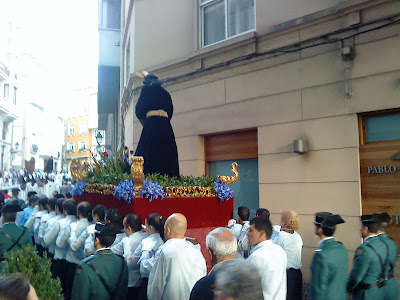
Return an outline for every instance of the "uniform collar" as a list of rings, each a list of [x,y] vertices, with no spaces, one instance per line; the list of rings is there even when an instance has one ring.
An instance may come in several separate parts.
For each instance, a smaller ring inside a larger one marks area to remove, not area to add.
[[[100,254],[98,255],[107,254],[112,254],[111,249],[112,248],[107,247],[109,248],[105,247],[107,248],[101,248],[95,251],[95,254]]]
[[[318,248],[320,248],[323,244],[325,241],[332,239],[334,239],[332,236],[331,237],[327,237],[323,239],[320,240],[318,244]]]
[[[371,235],[365,238],[364,241],[365,242],[370,238],[378,236],[379,235],[374,234],[376,235]]]

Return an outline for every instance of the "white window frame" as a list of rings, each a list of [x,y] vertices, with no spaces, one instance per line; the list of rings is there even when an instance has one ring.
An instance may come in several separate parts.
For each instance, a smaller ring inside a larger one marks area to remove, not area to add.
[[[87,123],[85,122],[80,122],[79,125],[79,132],[81,135],[86,134],[87,130]]]
[[[68,146],[67,151],[71,151],[72,149],[72,152],[75,152],[75,142],[71,142],[73,143],[68,143]]]
[[[70,136],[74,136],[75,134],[75,128],[74,124],[69,124],[68,127],[68,135]],[[71,133],[72,130],[72,135]]]
[[[82,151],[84,148],[86,151],[87,147],[87,142],[85,141],[79,141],[78,144],[78,151]],[[83,144],[83,148],[82,146]]]
[[[199,2],[199,19],[200,37],[199,41],[200,45],[200,48],[205,48],[222,42],[243,35],[247,33],[256,31],[256,23],[257,25],[256,16],[256,0],[252,0],[254,1],[254,28],[251,29],[232,36],[228,37],[228,1],[230,0],[209,0],[202,3]],[[203,20],[204,8],[217,2],[224,2],[225,16],[225,39],[206,45],[204,45],[204,24]]]

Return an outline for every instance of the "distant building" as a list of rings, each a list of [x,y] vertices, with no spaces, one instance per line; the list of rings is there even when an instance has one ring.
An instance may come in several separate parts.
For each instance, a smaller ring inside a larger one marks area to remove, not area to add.
[[[19,145],[13,142],[12,135],[12,124],[18,117],[16,106],[18,90],[18,76],[16,66],[16,55],[14,41],[12,37],[16,29],[6,16],[0,15],[0,130],[1,134],[0,139],[0,171],[2,172],[7,169],[11,168],[11,151],[16,151]]]
[[[97,131],[97,87],[88,87],[73,92],[72,96],[75,101],[80,99],[79,103],[81,104],[79,108],[81,111],[76,111],[73,116],[68,117],[66,120],[66,141],[65,145],[67,170],[69,171],[73,160],[77,160],[81,163],[85,161],[92,162],[92,153],[97,157],[97,152],[105,151],[104,145],[105,143],[105,135],[104,131]],[[96,140],[96,136],[100,133],[103,138],[99,146]]]

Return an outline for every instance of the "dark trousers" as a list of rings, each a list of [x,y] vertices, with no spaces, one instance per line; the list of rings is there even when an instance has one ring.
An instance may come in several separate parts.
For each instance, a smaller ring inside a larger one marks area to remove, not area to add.
[[[68,269],[68,263],[66,260],[62,260],[56,259],[54,261],[53,274],[54,278],[59,278],[61,283],[62,291],[63,289],[63,293],[65,296],[66,289],[66,285]]]
[[[287,295],[286,299],[289,300],[302,300],[302,285],[303,281],[302,277],[302,273],[300,269],[295,269],[291,268],[287,270]]]
[[[128,287],[128,290],[127,299],[132,300],[138,300],[139,298],[140,287]]]
[[[67,262],[68,268],[68,272],[66,277],[67,279],[66,283],[66,287],[64,299],[68,299],[67,300],[71,299],[73,283],[76,270],[77,264],[69,262]]]
[[[148,300],[147,295],[148,278],[143,278],[142,281],[142,283],[140,287],[139,294],[139,298],[137,299],[142,300]]]

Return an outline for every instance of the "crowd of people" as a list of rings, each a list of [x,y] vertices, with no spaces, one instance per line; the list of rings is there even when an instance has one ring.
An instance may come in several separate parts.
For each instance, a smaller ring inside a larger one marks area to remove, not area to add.
[[[0,255],[24,245],[35,244],[39,255],[46,253],[52,260],[51,274],[60,279],[65,299],[188,299],[192,300],[209,299],[302,299],[303,281],[301,267],[302,238],[298,233],[300,216],[292,210],[282,211],[279,225],[272,225],[269,211],[264,208],[258,209],[254,218],[250,218],[250,210],[239,206],[237,220],[231,219],[227,226],[214,229],[206,236],[206,245],[212,268],[208,274],[205,260],[200,250],[200,245],[191,239],[186,238],[187,218],[178,212],[166,218],[157,213],[152,213],[143,220],[137,214],[129,214],[123,217],[120,211],[100,205],[93,207],[87,202],[77,203],[73,198],[57,193],[51,198],[40,197],[32,190],[27,196],[27,203],[15,197],[8,199],[2,210],[3,227],[0,232]],[[345,222],[341,216],[326,212],[320,212],[315,215],[315,234],[321,239],[312,261],[309,299],[346,299],[349,291],[355,299],[397,299],[399,295],[397,282],[394,277],[398,246],[384,233],[391,217],[385,214],[362,215],[361,234],[365,242],[356,250],[353,269],[348,277],[348,252],[341,243],[333,238],[337,225]],[[0,298],[7,293],[5,286],[23,280],[17,276],[14,281],[8,277],[0,279]],[[26,293],[35,296],[29,284],[24,286]]]

